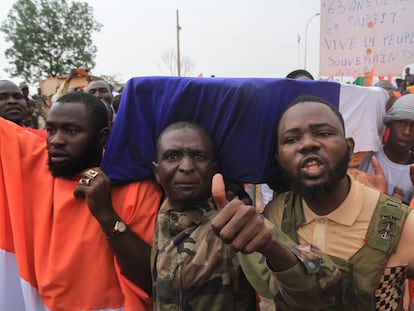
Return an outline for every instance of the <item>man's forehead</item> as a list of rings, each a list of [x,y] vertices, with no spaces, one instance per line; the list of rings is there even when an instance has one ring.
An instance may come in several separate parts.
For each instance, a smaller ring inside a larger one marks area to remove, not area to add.
[[[49,111],[47,118],[57,115],[77,116],[79,118],[86,114],[82,113],[87,111],[87,109],[84,103],[73,101],[75,102],[64,102],[62,103],[58,101],[54,103]]]
[[[288,108],[284,113],[281,119],[292,119],[297,117],[298,115],[301,116],[305,115],[307,113],[317,113],[321,118],[330,119],[331,117],[338,118],[332,109],[327,105],[323,103],[311,101],[306,102],[301,102],[294,105]]]
[[[279,133],[283,132],[287,130],[293,126],[299,126],[312,123],[319,124],[328,124],[334,127],[342,127],[340,119],[338,115],[327,105],[323,103],[317,102],[301,102],[290,107],[282,116],[279,123],[278,128]]]
[[[17,93],[22,94],[22,92],[20,88],[18,86],[11,82],[7,81],[0,81],[0,93]]]
[[[106,90],[110,90],[110,88],[108,84],[104,81],[91,81],[87,87],[86,91],[87,90],[88,91],[92,89],[96,89],[105,88]]]
[[[161,141],[163,144],[167,144],[171,142],[172,139],[179,141],[199,141],[201,140],[201,136],[200,132],[196,129],[192,128],[179,128],[175,129],[171,129],[164,133],[161,137]],[[187,136],[191,136],[190,138]]]
[[[168,148],[169,149],[180,148],[184,146],[191,148],[200,149],[205,149],[209,148],[209,141],[208,137],[201,129],[194,127],[183,127],[181,128],[174,128],[170,129],[161,136],[159,142],[161,147],[164,149]]]

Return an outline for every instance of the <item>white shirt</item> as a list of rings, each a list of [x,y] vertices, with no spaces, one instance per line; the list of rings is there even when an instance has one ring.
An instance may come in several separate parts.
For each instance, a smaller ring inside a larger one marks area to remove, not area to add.
[[[387,181],[388,187],[387,191],[389,195],[393,195],[399,197],[404,203],[409,204],[414,194],[414,187],[410,177],[410,164],[401,164],[395,163],[388,159],[382,147],[378,152],[374,153],[385,175]],[[370,157],[367,157],[365,161],[361,165],[360,169],[372,175],[374,172],[371,162]]]

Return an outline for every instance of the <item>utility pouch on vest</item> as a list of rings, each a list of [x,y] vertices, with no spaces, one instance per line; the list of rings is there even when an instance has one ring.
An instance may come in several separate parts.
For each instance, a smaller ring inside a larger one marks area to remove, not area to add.
[[[365,236],[365,244],[348,260],[333,256],[329,256],[343,274],[343,280],[340,292],[337,295],[335,306],[323,310],[359,310],[357,311],[375,310],[375,301],[374,297],[389,258],[395,251],[398,245],[399,239],[407,216],[409,212],[409,208],[396,198],[381,193]],[[297,244],[299,242],[297,230],[305,221],[303,210],[300,197],[291,192],[285,195],[285,205],[281,227]]]
[[[342,274],[342,285],[340,290],[337,296],[336,295],[335,306],[331,309],[326,310],[353,310],[355,305],[357,304],[357,298],[358,292],[353,286],[353,264],[351,261],[341,258],[333,256],[329,256],[336,265]]]
[[[393,197],[387,197],[383,206],[378,213],[380,220],[378,226],[377,233],[373,232],[371,233],[375,236],[367,236],[366,240],[366,244],[371,247],[379,250],[387,254],[391,254],[395,251],[398,244],[394,242],[396,237],[398,242],[401,231],[403,226],[396,223],[401,220],[404,215],[403,211],[401,208],[401,201]]]

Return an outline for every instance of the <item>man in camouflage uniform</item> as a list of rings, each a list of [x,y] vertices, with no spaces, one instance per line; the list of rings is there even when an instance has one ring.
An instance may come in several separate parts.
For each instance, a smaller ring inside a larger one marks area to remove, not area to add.
[[[265,221],[253,208],[236,199],[227,204],[223,209],[212,201],[210,192],[213,176],[217,170],[212,140],[205,130],[195,124],[187,122],[178,122],[167,127],[160,135],[157,145],[157,162],[153,163],[154,175],[163,188],[166,198],[159,211],[153,244],[152,269],[155,305],[157,310],[256,310],[255,292],[246,280],[236,252],[252,253],[258,251],[266,256],[272,269],[290,273],[286,278],[285,296],[305,294],[308,288],[303,288],[298,281],[294,290],[290,289],[292,281],[291,277],[304,276],[312,282],[317,282],[323,290],[322,304],[330,304],[341,275],[329,259],[320,256],[318,251],[310,247],[296,248],[284,234]],[[313,262],[321,263],[318,271],[308,272],[315,265]],[[250,268],[255,271],[255,263],[252,259]],[[269,288],[267,283],[263,288]],[[322,305],[319,300],[317,306]]]

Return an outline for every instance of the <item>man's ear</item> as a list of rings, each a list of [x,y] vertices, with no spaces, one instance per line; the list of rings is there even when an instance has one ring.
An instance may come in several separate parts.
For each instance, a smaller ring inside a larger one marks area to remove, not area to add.
[[[346,138],[346,141],[349,148],[350,155],[351,157],[354,151],[355,142],[354,141],[352,137],[348,137],[350,138]]]
[[[157,182],[159,183],[158,168],[158,163],[154,161],[152,163],[152,168],[153,174]]]
[[[105,148],[106,143],[108,139],[110,131],[109,127],[104,127],[106,128],[103,128],[99,131],[98,136],[100,146],[102,146],[102,148]]]

